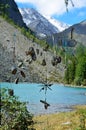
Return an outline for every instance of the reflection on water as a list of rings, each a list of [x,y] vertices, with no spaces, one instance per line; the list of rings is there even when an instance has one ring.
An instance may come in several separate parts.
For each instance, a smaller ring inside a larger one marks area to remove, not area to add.
[[[56,84],[52,85],[52,91],[48,90],[46,94],[46,100],[50,105],[46,111],[44,108],[44,104],[41,103],[40,100],[45,100],[45,92],[43,91],[40,92],[41,84],[29,84],[27,83],[23,84],[25,83],[20,84],[4,83],[0,83],[1,88],[2,87],[5,87],[14,89],[14,91],[15,95],[19,96],[20,101],[24,101],[28,102],[27,105],[28,110],[32,113],[35,114],[41,114],[52,113],[65,111],[69,111],[71,110],[71,106],[73,105],[86,104],[86,88],[77,88],[65,87],[62,85]]]

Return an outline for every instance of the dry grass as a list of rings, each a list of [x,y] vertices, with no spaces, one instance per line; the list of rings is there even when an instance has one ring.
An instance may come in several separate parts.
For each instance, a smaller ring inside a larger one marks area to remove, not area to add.
[[[53,114],[44,115],[36,116],[34,117],[35,125],[34,123],[34,128],[36,128],[36,130],[76,130],[80,124],[80,115],[78,111],[80,109],[86,109],[86,105],[82,106],[78,106],[74,107],[77,109],[75,111],[69,112],[65,112]]]

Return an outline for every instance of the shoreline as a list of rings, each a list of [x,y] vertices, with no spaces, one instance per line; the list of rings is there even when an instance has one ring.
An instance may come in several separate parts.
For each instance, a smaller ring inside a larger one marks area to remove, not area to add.
[[[68,112],[63,112],[51,114],[43,115],[36,116],[33,118],[34,122],[35,122],[34,127],[35,128],[38,130],[45,130],[43,129],[50,130],[67,130],[71,129],[72,130],[78,128],[79,128],[81,122],[80,121],[80,110],[82,110],[86,111],[86,105],[75,105],[77,106],[73,106],[73,109],[75,110]]]
[[[61,83],[55,82],[54,83],[52,82],[54,84],[59,84],[64,86],[67,87],[80,88],[86,88],[86,86],[80,85],[82,86],[70,84]]]
[[[70,108],[67,110],[66,111],[58,111],[58,112],[57,111],[52,113],[40,113],[40,114],[37,114],[36,115],[34,114],[34,117],[39,117],[39,116],[55,115],[55,114],[61,114],[61,113],[70,113],[70,112],[73,112],[79,109],[81,109],[81,108],[86,108],[86,104],[82,104],[82,105],[72,105],[72,106],[70,106]],[[70,109],[70,110],[69,110]]]
[[[81,86],[74,85],[70,84],[61,83],[55,82],[53,83],[52,81],[52,84],[56,84],[65,86],[66,87],[81,88],[86,88],[86,86],[81,85]],[[20,82],[17,84],[44,84],[40,82],[39,83],[35,82],[31,83],[33,82]],[[14,82],[0,82],[1,83],[8,83],[11,84],[9,83],[16,84]]]
[[[83,85],[79,86],[70,84],[64,84],[64,86],[68,87],[79,88],[86,88],[86,86],[81,86]]]

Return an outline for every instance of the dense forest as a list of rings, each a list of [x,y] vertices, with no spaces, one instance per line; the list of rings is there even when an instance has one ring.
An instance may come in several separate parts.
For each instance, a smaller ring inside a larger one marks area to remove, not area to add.
[[[72,56],[70,61],[67,65],[67,69],[65,73],[65,80],[67,84],[69,84],[82,85],[86,86],[86,47],[83,45],[81,44],[77,46],[76,50],[75,55]]]

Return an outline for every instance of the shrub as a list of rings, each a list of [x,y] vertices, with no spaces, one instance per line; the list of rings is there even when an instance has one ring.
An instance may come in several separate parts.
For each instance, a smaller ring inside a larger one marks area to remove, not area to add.
[[[74,80],[74,84],[77,85],[79,85],[80,87],[82,80],[80,77],[76,77]]]
[[[33,117],[27,110],[26,103],[23,103],[18,100],[18,97],[15,96],[14,93],[12,93],[10,94],[11,91],[7,89],[3,88],[1,90],[1,126],[2,130],[29,130],[28,127],[30,125],[33,123],[32,117]]]
[[[80,124],[77,130],[86,130],[86,123],[85,125],[86,121],[86,110],[82,109],[81,108],[78,112],[80,116]]]

